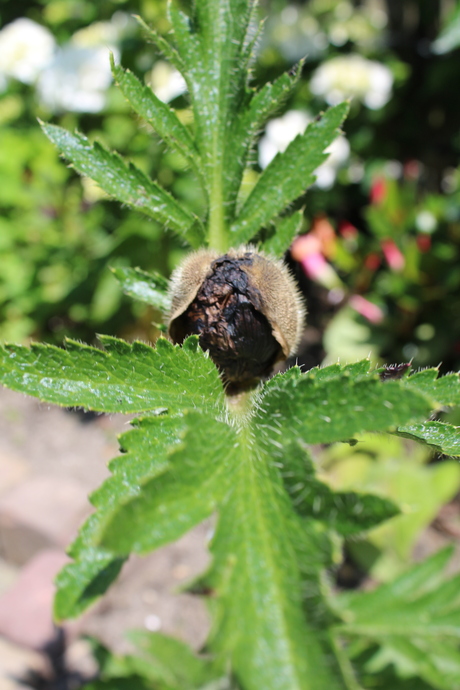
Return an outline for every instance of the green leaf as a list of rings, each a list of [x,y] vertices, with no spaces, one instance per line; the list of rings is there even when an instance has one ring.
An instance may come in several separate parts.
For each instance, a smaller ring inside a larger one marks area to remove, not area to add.
[[[220,499],[227,489],[228,475],[231,469],[217,459],[225,455],[227,445],[233,443],[232,430],[227,424],[199,414],[189,412],[185,418],[186,430],[180,445],[172,448],[168,460],[168,469],[159,476],[155,476],[142,484],[141,491],[117,507],[104,529],[101,539],[102,547],[121,555],[131,552],[145,553],[176,539],[214,512]],[[110,501],[110,491],[106,491],[106,502]],[[152,442],[150,456],[155,446]]]
[[[282,487],[282,480],[270,454],[261,447],[258,427],[241,427],[233,422],[223,422],[190,411],[180,418],[185,427],[180,444],[169,448],[166,467],[162,472],[158,467],[151,479],[119,476],[119,491],[124,491],[121,503],[110,485],[96,500],[98,511],[106,512],[92,538],[111,553],[125,554],[131,550],[144,553],[176,538],[217,510],[219,517],[217,532],[213,542],[214,564],[206,580],[215,593],[222,614],[211,646],[225,657],[230,655],[234,672],[248,690],[263,687],[268,690],[345,688],[337,666],[328,655],[332,654],[327,636],[319,631],[313,622],[306,620],[302,602],[305,574],[317,571],[329,553],[320,551],[322,541],[295,511]],[[158,450],[153,442],[150,452],[145,445],[142,455],[147,458],[158,457]],[[135,456],[123,461],[137,474]],[[131,484],[136,492],[132,497],[122,488]]]
[[[397,426],[427,416],[431,412],[431,407],[425,396],[404,386],[402,382],[397,381],[381,382],[377,376],[353,379],[349,371],[330,379],[325,378],[326,370],[315,370],[312,375],[306,374],[299,377],[278,375],[269,381],[260,395],[257,417],[261,425],[278,427],[280,435],[288,430],[308,444],[325,443],[347,440],[364,431],[378,431],[389,430]]]
[[[143,30],[143,32],[148,40],[155,45],[160,51],[179,72],[184,73],[184,64],[176,49],[171,44],[171,43],[146,24],[142,18],[136,15],[133,15]]]
[[[128,632],[127,638],[137,649],[137,654],[120,656],[112,653],[97,640],[90,638],[91,651],[98,664],[99,676],[106,684],[113,683],[113,687],[118,687],[118,683],[123,680],[128,680],[133,684],[125,687],[137,690],[145,685],[139,686],[138,680],[142,678],[150,690],[215,690],[230,690],[235,686],[231,685],[219,665],[209,654],[205,657],[197,655],[183,642],[159,633],[150,633],[137,630]]]
[[[96,142],[93,146],[87,138],[78,133],[73,134],[55,125],[42,124],[43,131],[64,156],[70,160],[77,171],[93,179],[105,191],[110,195],[135,209],[143,212],[182,236],[195,248],[203,242],[204,231],[198,218],[182,206],[167,192],[131,163],[127,164],[118,154],[109,152]]]
[[[147,417],[132,421],[135,428],[119,437],[122,454],[116,457],[109,465],[112,475],[89,497],[96,510],[84,524],[70,550],[71,557],[78,558],[87,550],[99,545],[105,528],[120,509],[142,494],[142,488],[155,478],[160,478],[170,470],[169,457],[180,443],[185,429],[185,423],[182,416],[161,415],[154,417]]]
[[[446,645],[443,639],[416,640],[398,637],[396,638],[388,637],[379,651],[368,661],[366,668],[370,671],[381,672],[390,666],[394,668],[400,677],[406,678],[410,677],[414,678],[417,684],[414,689],[425,688],[429,689],[434,688],[440,690],[458,690],[460,686],[460,655],[455,645]],[[421,686],[423,681],[429,684]]]
[[[189,88],[194,116],[196,144],[201,156],[209,203],[209,245],[213,248],[224,251],[228,245],[227,239],[226,218],[228,204],[232,203],[227,186],[231,177],[229,171],[234,165],[235,152],[231,132],[244,109],[248,96],[245,85],[247,79],[245,45],[248,27],[254,2],[250,0],[201,0],[193,5],[191,18],[187,17],[172,3],[168,8],[177,46],[185,65],[183,73]]]
[[[309,406],[318,409],[317,393],[327,394],[331,402],[340,388],[352,406],[356,395],[365,405],[377,430],[393,425],[393,414],[409,416],[406,407],[411,405],[411,416],[428,407],[425,397],[401,387],[400,382],[381,383],[377,376],[351,377],[350,369],[333,367],[302,376],[296,369],[269,382],[266,393],[257,397],[255,415],[231,418],[190,411],[176,417],[152,417],[138,422],[138,427],[121,439],[126,452],[110,465],[114,475],[91,498],[97,510],[84,527],[71,552],[76,559],[73,582],[80,595],[71,594],[74,610],[91,600],[81,571],[91,549],[98,549],[101,554],[123,557],[132,550],[142,554],[173,540],[216,511],[219,517],[212,548],[214,561],[205,581],[214,594],[217,618],[210,646],[224,658],[229,655],[234,673],[247,690],[263,687],[267,690],[321,690],[351,687],[325,629],[304,611],[305,586],[321,610],[318,570],[331,562],[330,547],[326,534],[331,525],[319,526],[331,507],[343,513],[343,524],[331,523],[345,534],[355,533],[394,513],[394,505],[381,499],[345,492],[336,495],[314,477],[312,464],[286,450],[285,439],[299,439],[311,425]],[[282,428],[279,413],[266,406],[277,395],[290,420]],[[317,496],[302,490],[310,480]],[[364,372],[369,365],[360,363],[354,371]],[[296,421],[297,404],[302,413],[302,422]],[[321,506],[314,500],[318,497],[325,503]],[[89,584],[96,578],[93,570]]]
[[[345,492],[333,490],[323,482],[316,478],[313,461],[306,450],[299,442],[282,440],[282,448],[276,449],[277,435],[268,434],[262,441],[267,447],[267,452],[271,452],[273,458],[280,466],[285,486],[298,513],[304,517],[322,521],[329,528],[344,536],[349,536],[364,532],[399,514],[399,508],[390,500],[378,496],[350,491]],[[289,438],[289,433],[285,435]]]
[[[433,368],[414,373],[404,380],[407,386],[426,394],[433,402],[435,407],[454,406],[460,404],[460,380],[458,372],[450,374],[438,378],[439,370],[434,368]]]
[[[56,588],[56,593],[54,601],[54,616],[57,622],[76,617],[82,614],[85,610],[99,599],[118,576],[126,559],[121,557],[115,557],[109,552],[94,548],[86,550],[78,561],[67,564],[60,572],[55,580]]]
[[[364,377],[376,379],[375,372],[371,372],[370,369],[371,363],[369,359],[364,359],[357,362],[345,365],[337,363],[322,367],[316,367],[308,371],[308,377],[313,379],[318,382],[323,382],[328,380],[340,378],[344,376],[356,379]]]
[[[335,630],[348,636],[361,636],[371,644],[379,644],[382,648],[380,664],[378,658],[374,662],[375,667],[383,666],[382,662],[393,663],[407,675],[421,677],[441,690],[450,690],[460,686],[460,655],[458,649],[460,634],[460,574],[446,579],[443,572],[452,554],[452,548],[447,548],[415,566],[397,579],[370,592],[356,592],[339,595],[334,601],[334,605],[346,621]]]
[[[174,638],[158,633],[150,633],[138,630],[129,632],[128,638],[138,649],[148,662],[151,679],[161,679],[178,690],[183,690],[184,688],[199,689],[224,675],[221,670],[217,668],[217,664],[208,658],[200,657],[193,652],[188,645]],[[212,686],[207,686],[212,690]]]
[[[250,16],[247,27],[246,36],[244,42],[244,49],[242,53],[242,66],[247,74],[248,83],[252,75],[252,63],[256,61],[257,53],[257,47],[264,29],[265,19],[259,20],[259,5],[258,0],[253,1],[255,2],[250,2]]]
[[[47,402],[67,406],[80,406],[86,409],[107,412],[139,412],[165,408],[172,410],[195,407],[216,411],[223,405],[224,396],[220,379],[214,364],[200,348],[196,337],[189,338],[182,347],[174,346],[163,338],[159,339],[155,349],[141,342],[135,342],[131,345],[121,340],[107,336],[99,336],[105,351],[70,340],[66,340],[66,350],[46,344],[33,344],[30,348],[14,345],[0,346],[0,382],[13,390],[24,392]]]
[[[202,181],[201,164],[194,142],[187,128],[181,123],[176,114],[167,104],[163,102],[155,95],[150,87],[142,84],[129,70],[125,70],[114,64],[112,58],[112,69],[115,81],[126,98],[138,115],[145,119],[162,138],[167,144],[176,149],[184,156]]]
[[[228,157],[227,163],[228,173],[225,179],[224,193],[228,201],[226,216],[229,221],[233,221],[238,191],[241,184],[242,176],[247,163],[249,153],[256,137],[269,117],[278,110],[293,91],[300,78],[302,63],[294,71],[284,74],[272,83],[267,83],[258,91],[254,93],[245,107],[241,109],[239,116],[234,118],[229,135],[229,139],[232,145],[231,153]]]
[[[113,273],[119,282],[124,293],[131,297],[148,304],[165,313],[169,312],[170,306],[170,299],[167,293],[169,284],[169,281],[160,274],[154,271],[146,272],[138,268],[121,267],[111,268]]]
[[[445,423],[436,421],[431,421],[407,426],[399,427],[396,433],[400,436],[422,442],[430,446],[439,452],[451,456],[460,457],[460,427]]]
[[[192,28],[190,18],[178,8],[176,2],[168,2],[168,18],[172,25],[175,42],[177,46],[177,52],[180,56],[183,65],[182,74],[187,79],[193,67],[199,59],[199,54],[197,36],[192,34]]]
[[[262,243],[262,249],[270,254],[280,257],[288,250],[294,239],[297,235],[302,225],[303,219],[303,212],[302,210],[281,218],[275,222],[276,230],[272,237]]]
[[[205,583],[214,591],[217,621],[210,647],[224,654],[230,652],[234,674],[246,690],[329,690],[346,687],[325,630],[319,630],[311,616],[305,613],[302,602],[306,585],[303,568],[321,560],[307,524],[296,514],[282,486],[282,480],[272,460],[271,454],[267,454],[259,442],[257,426],[239,432],[236,443],[227,446],[227,454],[221,461],[233,467],[231,487],[219,509],[219,520],[212,546],[213,564]]]
[[[388,581],[401,574],[410,563],[414,549],[424,531],[437,516],[441,507],[452,500],[459,489],[460,481],[460,466],[457,461],[447,460],[437,463],[426,464],[431,454],[420,444],[408,444],[393,434],[384,435],[371,434],[359,438],[358,444],[352,448],[342,445],[330,446],[325,452],[327,465],[333,466],[334,486],[342,491],[372,492],[377,486],[382,494],[403,508],[401,514],[366,535],[366,544],[349,543],[354,560],[379,581]]]
[[[413,566],[405,573],[390,583],[381,586],[371,592],[356,592],[340,595],[337,600],[340,609],[346,617],[346,623],[339,627],[348,634],[369,636],[375,639],[381,639],[387,635],[400,636],[431,637],[440,635],[460,639],[460,601],[459,574],[447,580],[442,573],[452,553],[453,548],[449,547],[438,552],[423,562]]]
[[[292,141],[284,152],[278,154],[263,172],[241,210],[231,229],[233,236],[231,241],[233,245],[247,242],[264,226],[285,209],[287,205],[299,197],[314,180],[314,171],[327,157],[324,151],[338,135],[340,127],[348,111],[348,103],[343,103],[329,109],[321,118],[308,126],[304,134],[299,135]]]
[[[101,534],[114,515],[141,492],[141,487],[147,483],[154,477],[158,477],[169,470],[169,455],[177,444],[184,429],[184,423],[181,417],[159,416],[133,421],[136,428],[120,436],[120,447],[123,452],[109,464],[112,475],[89,497],[96,510],[85,522],[69,551],[74,561],[64,567],[57,579],[58,588],[55,601],[55,615],[59,620],[78,616],[105,592],[119,572],[125,556],[118,556],[109,550],[100,547]]]

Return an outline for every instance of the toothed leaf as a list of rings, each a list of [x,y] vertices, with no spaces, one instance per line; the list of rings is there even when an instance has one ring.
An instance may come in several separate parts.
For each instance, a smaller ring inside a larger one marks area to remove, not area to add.
[[[303,219],[303,212],[299,211],[289,216],[284,217],[275,222],[276,232],[268,239],[262,243],[262,249],[270,254],[280,257],[287,251],[301,228]]]
[[[439,452],[451,456],[460,457],[460,427],[436,421],[429,421],[427,422],[399,427],[396,433],[401,436],[422,442]]]
[[[152,271],[146,272],[138,268],[118,267],[111,270],[119,282],[124,293],[131,297],[148,304],[166,313],[170,308],[170,299],[167,293],[169,281],[160,274]]]
[[[241,210],[231,229],[233,244],[248,242],[257,233],[260,228],[266,225],[304,192],[314,181],[314,170],[328,157],[323,151],[338,137],[339,129],[348,111],[348,103],[343,103],[326,111],[322,117],[308,126],[304,134],[298,135],[289,145],[283,153],[278,153],[263,172]]]
[[[131,345],[119,339],[100,336],[105,351],[70,340],[66,340],[66,349],[44,344],[33,344],[30,348],[17,345],[6,345],[0,348],[0,383],[14,390],[24,392],[47,402],[67,406],[80,406],[86,409],[107,412],[140,412],[164,408],[173,410],[196,407],[204,409],[215,409],[223,404],[223,389],[217,370],[212,362],[198,346],[198,340],[195,336],[187,340],[182,347],[174,346],[164,339],[159,339],[155,348],[140,342],[135,342]]]
[[[78,133],[73,134],[55,125],[41,124],[44,132],[66,158],[70,160],[77,171],[91,178],[112,197],[144,213],[184,237],[192,247],[198,247],[204,238],[204,231],[197,217],[178,203],[171,195],[132,164],[127,164],[118,154],[110,152],[97,143],[91,144],[86,137]]]
[[[165,142],[180,152],[187,160],[196,172],[201,176],[199,155],[191,135],[185,126],[181,123],[176,114],[167,104],[163,102],[155,95],[150,87],[142,84],[129,70],[125,70],[119,66],[112,64],[113,75],[122,92],[137,114],[147,121]]]
[[[458,373],[452,373],[438,378],[439,373],[438,369],[432,368],[417,372],[409,376],[405,381],[408,387],[424,393],[432,400],[437,407],[460,405],[460,377]]]

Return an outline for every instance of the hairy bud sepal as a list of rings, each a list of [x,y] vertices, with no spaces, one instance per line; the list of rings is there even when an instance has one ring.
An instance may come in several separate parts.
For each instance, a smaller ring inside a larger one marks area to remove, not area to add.
[[[294,280],[283,263],[260,252],[249,246],[243,246],[222,255],[212,250],[200,250],[187,256],[183,263],[175,270],[171,278],[171,310],[168,322],[168,333],[173,343],[182,343],[187,336],[195,334],[199,336],[201,347],[208,352],[221,372],[224,382],[234,387],[247,385],[269,375],[275,364],[294,354],[299,342],[305,318],[304,304]]]

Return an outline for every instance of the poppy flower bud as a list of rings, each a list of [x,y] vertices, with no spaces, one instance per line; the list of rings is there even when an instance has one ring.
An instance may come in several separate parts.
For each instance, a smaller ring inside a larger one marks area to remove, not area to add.
[[[305,312],[302,299],[293,278],[283,263],[262,254],[247,246],[243,246],[222,256],[211,250],[200,250],[188,256],[174,272],[171,278],[171,310],[168,322],[168,333],[174,343],[181,343],[188,336],[194,334],[199,336],[201,348],[208,351],[226,383],[243,384],[268,375],[276,362],[281,361],[294,354],[299,342],[304,322]]]

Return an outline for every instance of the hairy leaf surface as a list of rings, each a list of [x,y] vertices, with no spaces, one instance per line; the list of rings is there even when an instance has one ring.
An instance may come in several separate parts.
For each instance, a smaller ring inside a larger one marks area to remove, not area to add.
[[[42,124],[45,133],[63,155],[71,161],[77,171],[92,178],[102,189],[115,198],[144,213],[181,235],[194,247],[200,246],[204,239],[204,233],[200,222],[196,216],[178,203],[172,196],[132,164],[127,164],[118,154],[109,152],[96,142],[93,146],[86,137],[78,133],[73,134],[55,125]]]
[[[412,439],[427,444],[439,452],[444,454],[459,457],[460,455],[460,427],[437,421],[429,421],[427,422],[399,427],[397,431],[397,435]]]
[[[283,153],[278,153],[262,174],[242,208],[231,230],[233,244],[248,242],[258,231],[263,226],[267,224],[305,191],[308,186],[314,182],[314,171],[328,156],[323,152],[335,139],[348,110],[348,104],[344,103],[329,109],[319,120],[309,125],[304,134],[298,135],[289,145]]]
[[[65,350],[51,345],[34,344],[30,348],[11,344],[0,348],[0,382],[13,390],[25,392],[47,402],[67,406],[80,406],[86,409],[105,412],[144,412],[160,408],[177,409],[198,407],[215,411],[224,401],[222,386],[218,373],[213,363],[198,346],[198,340],[195,336],[187,340],[182,347],[171,345],[167,340],[160,338],[155,348],[140,342],[135,342],[131,345],[121,340],[107,336],[100,336],[105,351],[67,339]]]
[[[313,462],[306,448],[297,440],[289,439],[289,433],[281,437],[276,434],[276,427],[272,427],[272,432],[262,437],[261,442],[267,444],[267,450],[280,467],[285,486],[298,513],[307,518],[323,521],[326,526],[344,536],[361,533],[400,513],[399,509],[393,502],[383,497],[349,491],[335,491],[317,478]]]
[[[213,566],[205,581],[217,597],[217,622],[211,644],[212,648],[223,651],[229,649],[235,674],[245,688],[252,690],[262,687],[272,690],[316,690],[346,687],[326,634],[318,629],[312,615],[304,613],[303,600],[307,589],[315,591],[315,585],[307,578],[305,570],[328,560],[329,554],[326,544],[324,554],[320,550],[320,540],[312,536],[311,528],[296,513],[282,485],[282,478],[271,454],[261,442],[260,433],[266,433],[252,425],[239,430],[237,444],[227,451],[227,460],[234,468],[231,486],[219,510],[219,520],[212,546]]]
[[[225,180],[225,194],[228,200],[226,215],[229,221],[233,220],[235,216],[237,196],[250,151],[256,137],[269,117],[280,107],[292,92],[298,82],[301,72],[301,64],[294,72],[284,74],[272,83],[265,84],[259,91],[252,93],[247,93],[244,106],[232,122],[229,137],[232,149],[232,153],[227,162],[228,170]]]
[[[173,109],[163,102],[155,95],[150,87],[142,84],[129,70],[125,70],[119,66],[112,64],[112,68],[115,79],[122,92],[135,111],[150,124],[159,135],[171,146],[179,151],[187,160],[201,179],[201,175],[199,155],[191,135],[186,127],[181,123]]]
[[[399,424],[427,417],[431,408],[428,400],[415,390],[409,390],[400,381],[380,382],[377,377],[370,377],[353,379],[347,371],[341,375],[334,374],[332,378],[326,378],[327,370],[315,370],[312,375],[308,374],[300,376],[275,376],[266,386],[260,397],[257,417],[260,424],[278,428],[280,437],[288,428],[307,444],[326,443],[346,440],[361,432],[387,430],[395,427]]]
[[[119,282],[124,293],[135,299],[146,303],[164,312],[170,311],[170,299],[167,293],[169,284],[167,279],[160,274],[154,271],[146,272],[138,268],[120,267],[116,267],[111,270]]]
[[[141,17],[134,15],[137,21],[143,30],[143,32],[149,42],[153,43],[168,60],[175,66],[178,71],[182,73],[185,71],[184,64],[180,55],[170,41],[166,39],[145,23]]]
[[[105,528],[102,537],[103,547],[120,554],[131,552],[145,553],[174,540],[213,513],[222,497],[228,489],[228,484],[233,468],[221,460],[234,441],[232,428],[228,424],[190,411],[185,418],[185,431],[181,444],[170,453],[168,460],[168,469],[159,476],[143,483],[140,493],[121,505]]]
[[[262,243],[262,249],[268,253],[280,257],[287,251],[301,228],[303,219],[303,211],[299,211],[289,216],[284,217],[275,222],[276,232],[268,239]]]
[[[248,690],[263,687],[267,690],[321,690],[354,687],[326,628],[318,624],[318,617],[327,616],[320,596],[319,572],[333,562],[328,532],[331,528],[344,535],[359,533],[396,514],[398,509],[388,499],[351,492],[335,492],[319,480],[303,444],[345,439],[365,429],[382,430],[391,428],[401,419],[411,420],[430,411],[426,397],[396,381],[382,383],[376,375],[368,375],[369,362],[344,367],[332,366],[302,375],[297,368],[272,379],[256,397],[256,407],[248,414],[235,416],[214,401],[206,410],[203,401],[194,406],[186,396],[176,414],[145,418],[136,422],[137,428],[122,437],[123,454],[111,464],[112,475],[92,497],[96,512],[88,519],[70,553],[76,559],[61,572],[57,615],[75,615],[100,595],[129,552],[146,553],[175,539],[215,512],[219,518],[212,546],[213,564],[204,581],[207,589],[213,592],[217,616],[210,647],[230,660],[234,674]],[[166,344],[159,347],[179,360],[190,347],[198,358],[194,339],[183,349]],[[322,413],[325,406],[332,417],[317,424],[318,410]],[[356,405],[365,405],[367,423]],[[305,608],[305,597],[310,597],[309,614]],[[120,351],[119,341],[114,341],[115,353]],[[312,601],[319,611],[313,616]]]
[[[452,373],[438,378],[439,369],[431,368],[414,373],[404,380],[408,387],[424,393],[433,400],[437,407],[460,405],[460,378],[458,373]]]
[[[120,437],[120,447],[123,453],[114,459],[109,465],[112,475],[91,495],[90,500],[96,510],[85,522],[69,551],[74,561],[64,567],[58,577],[58,592],[55,599],[55,615],[59,620],[79,615],[98,598],[103,594],[117,576],[127,554],[117,555],[110,550],[100,546],[101,536],[107,524],[124,506],[140,494],[142,487],[154,477],[158,477],[169,470],[169,455],[179,443],[184,429],[182,418],[163,415],[134,420],[135,428]]]

